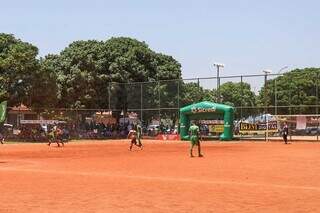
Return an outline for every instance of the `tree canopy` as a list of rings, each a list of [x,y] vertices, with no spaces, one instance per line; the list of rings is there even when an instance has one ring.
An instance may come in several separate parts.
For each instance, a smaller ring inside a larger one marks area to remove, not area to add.
[[[29,90],[32,86],[33,81],[35,72],[39,69],[39,63],[36,57],[38,53],[38,48],[28,43],[15,38],[13,35],[9,34],[0,33],[0,100],[8,100],[8,104],[13,105],[18,104],[24,102],[28,102],[29,96]]]
[[[109,109],[124,110],[131,109],[135,110],[144,109],[173,109],[201,101],[217,101],[217,89],[209,89],[202,87],[196,82],[187,83],[181,79],[181,64],[171,56],[155,52],[144,42],[125,37],[112,38],[104,41],[93,40],[81,41],[74,41],[58,54],[50,54],[42,58],[38,59],[38,48],[30,43],[22,41],[9,34],[0,33],[0,101],[7,100],[10,107],[22,103],[34,108],[72,108]],[[319,104],[319,86],[320,68],[307,68],[303,69],[297,69],[267,81],[266,89],[263,85],[257,97],[248,83],[234,82],[226,82],[220,86],[221,103],[232,105],[237,108],[236,115],[244,117],[259,112],[254,107],[263,108],[266,102],[270,109],[279,106],[277,114],[298,113],[317,113],[315,105]],[[173,117],[178,113],[166,111],[166,115]]]
[[[303,69],[296,69],[286,73],[281,76],[275,78],[267,81],[266,87],[262,87],[260,91],[257,99],[260,106],[264,106],[266,100],[267,106],[279,106],[277,114],[285,114],[289,113],[293,114],[306,113],[316,113],[316,109],[315,105],[319,104],[318,100],[319,96],[317,89],[319,86],[320,68],[307,68]],[[265,97],[265,89],[267,94]],[[310,105],[308,106],[302,106],[304,105]]]
[[[51,81],[56,82],[57,87],[53,89],[53,94],[57,94],[56,107],[67,108],[106,109],[110,108],[112,110],[116,109],[115,114],[119,116],[121,110],[146,108],[173,107],[177,106],[178,93],[172,92],[177,90],[177,83],[159,83],[159,80],[164,81],[181,78],[181,65],[172,57],[161,53],[157,53],[149,48],[147,44],[131,38],[120,37],[102,41],[91,40],[85,41],[76,41],[72,43],[59,54],[46,56],[41,62],[41,70],[57,78]],[[163,102],[160,104],[159,95]],[[140,84],[134,82],[144,82],[146,83]],[[54,103],[55,99],[50,102]]]

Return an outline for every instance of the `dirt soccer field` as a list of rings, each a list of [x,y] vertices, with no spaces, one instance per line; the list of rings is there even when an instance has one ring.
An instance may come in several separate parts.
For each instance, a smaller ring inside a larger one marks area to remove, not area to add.
[[[31,212],[52,212],[65,213],[74,212],[78,213],[85,212],[140,212],[235,212],[239,213],[258,212],[320,212],[320,143],[295,143],[286,145],[279,142],[265,143],[242,142],[238,143],[213,143],[207,142],[203,144],[204,158],[189,158],[188,153],[189,144],[181,142],[163,142],[147,141],[142,152],[137,148],[133,152],[128,151],[128,140],[121,141],[90,141],[67,144],[64,148],[58,148],[54,143],[50,148],[45,144],[5,144],[0,146],[0,212]]]

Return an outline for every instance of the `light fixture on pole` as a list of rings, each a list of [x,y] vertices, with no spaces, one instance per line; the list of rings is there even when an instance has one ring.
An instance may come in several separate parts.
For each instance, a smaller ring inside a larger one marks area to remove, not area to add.
[[[217,102],[220,103],[220,75],[219,77],[220,72],[220,68],[224,68],[225,65],[220,63],[214,63],[214,65],[217,69]]]

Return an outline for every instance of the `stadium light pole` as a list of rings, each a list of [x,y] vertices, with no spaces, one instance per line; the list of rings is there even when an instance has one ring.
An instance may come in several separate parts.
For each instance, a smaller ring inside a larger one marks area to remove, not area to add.
[[[277,115],[277,81],[275,78],[275,115]],[[288,68],[288,66],[285,66],[281,68],[277,73],[279,75],[280,75],[282,71]]]
[[[220,75],[219,77],[220,72],[220,68],[224,68],[225,65],[220,63],[214,63],[214,67],[218,68],[217,69],[217,102],[220,103]]]
[[[270,72],[271,74],[271,70],[269,70],[265,69],[264,71],[263,69],[264,77],[264,84],[265,86],[264,91],[265,89],[264,93],[264,97],[265,101],[264,106],[264,115],[266,127],[265,137],[265,141],[268,141],[268,126],[267,111],[267,77]]]

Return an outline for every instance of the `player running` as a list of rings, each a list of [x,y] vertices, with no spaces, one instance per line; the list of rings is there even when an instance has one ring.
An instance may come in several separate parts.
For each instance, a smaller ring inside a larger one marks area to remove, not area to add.
[[[136,130],[137,138],[138,146],[142,149],[143,146],[141,142],[142,132],[142,128],[138,123],[135,127],[137,128],[135,128]]]
[[[50,131],[48,135],[49,137],[49,141],[48,146],[50,146],[53,142],[57,143],[58,147],[60,147],[60,142],[64,147],[64,143],[62,139],[63,132],[59,127],[55,126],[54,126],[51,131]]]
[[[200,139],[199,141],[200,134],[199,127],[194,123],[196,122],[193,122],[189,129],[189,133],[191,145],[190,150],[190,157],[194,157],[193,154],[193,148],[195,145],[198,146],[198,157],[203,157],[202,153],[201,155]]]
[[[140,140],[140,136],[137,136],[141,134],[136,130],[137,128],[136,126],[130,130],[128,134],[127,138],[131,139],[131,143],[129,149],[131,152],[133,145],[139,146],[137,147],[141,147],[139,148],[142,149],[142,145]],[[138,139],[138,144],[137,141],[137,137]]]
[[[1,132],[0,135],[0,143],[3,144],[4,144],[5,137],[4,136]]]
[[[5,129],[4,124],[0,124],[0,143],[3,144],[4,144],[5,138]]]

